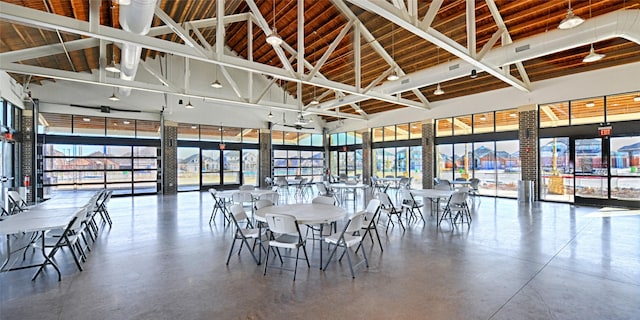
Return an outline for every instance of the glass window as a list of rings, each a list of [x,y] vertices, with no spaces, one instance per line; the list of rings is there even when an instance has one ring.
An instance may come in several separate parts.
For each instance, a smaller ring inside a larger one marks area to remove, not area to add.
[[[330,171],[331,175],[337,175],[338,173],[338,152],[336,151],[331,151],[330,154]]]
[[[136,136],[139,138],[151,138],[160,139],[160,121],[136,120]]]
[[[495,111],[495,122],[496,128],[494,129],[498,132],[505,131],[513,131],[519,129],[519,113],[517,109],[509,109],[507,110]]]
[[[259,164],[259,150],[251,149],[242,149],[242,166],[243,184],[248,184],[256,186],[260,185],[259,184],[258,178]]]
[[[182,123],[178,124],[178,139],[181,140],[191,140],[195,141],[199,140],[199,126],[196,124],[191,124]]]
[[[372,175],[375,176],[380,177],[384,177],[383,169],[384,163],[384,158],[383,149],[373,149],[372,152],[372,159],[373,163],[372,168]]]
[[[312,137],[312,146],[323,146],[323,135],[321,134],[313,134]]]
[[[606,120],[609,122],[621,121],[636,120],[640,119],[640,94],[621,94],[623,95],[610,96],[606,97],[606,113],[607,111]]]
[[[223,142],[241,143],[242,139],[242,130],[241,128],[229,127],[223,127]]]
[[[436,146],[437,152],[436,163],[436,177],[440,179],[451,180],[453,179],[452,168],[453,170],[453,146],[450,144],[441,144]]]
[[[400,124],[396,126],[396,140],[408,140],[409,138],[409,124]]]
[[[595,123],[604,123],[604,97],[594,98],[582,100],[571,101],[571,125],[575,125]]]
[[[362,133],[358,132],[355,132],[354,135],[355,140],[355,144],[360,145],[362,144]]]
[[[372,142],[379,142],[383,141],[383,129],[382,127],[372,128]]]
[[[135,138],[135,131],[136,121],[129,119],[106,118],[107,136],[112,137],[120,137]]]
[[[540,178],[541,182],[541,187],[540,198],[544,200],[573,202],[573,164],[570,158],[569,141],[569,137],[557,137],[553,138],[539,139]]]
[[[397,169],[396,176],[399,177],[409,177],[409,153],[408,155],[409,148],[407,147],[399,147],[397,148],[396,149],[396,163]]]
[[[224,150],[222,153],[222,170],[223,180],[224,184],[240,184],[240,150]]]
[[[446,118],[444,119],[437,119],[436,122],[436,137],[452,136],[453,134],[452,118]]]
[[[610,168],[612,176],[627,176],[640,177],[640,136],[633,136],[629,137],[611,137],[610,140]],[[632,190],[640,188],[640,178],[636,180],[636,188],[631,188],[628,190]],[[620,190],[621,186],[615,187],[612,183],[612,191]]]
[[[278,131],[272,130],[271,132],[272,140],[272,144],[275,145],[282,145],[284,142],[284,132],[282,131]]]
[[[337,146],[338,144],[338,134],[336,133],[334,133],[330,135],[330,146]]]
[[[207,141],[220,142],[221,138],[221,133],[220,126],[200,125],[200,140],[205,141]]]
[[[157,152],[158,148],[154,147],[140,146],[135,146],[134,145],[133,150],[134,157],[157,157]]]
[[[361,176],[363,173],[363,164],[362,149],[359,149],[355,150],[355,175],[357,175]]]
[[[384,177],[395,177],[396,175],[396,152],[395,148],[384,148]]]
[[[519,140],[512,140],[510,141],[497,141],[496,144],[496,153],[495,153],[497,169],[497,191],[499,196],[515,198],[517,197],[517,183],[521,178],[521,168],[519,154]],[[483,189],[482,184],[482,178],[480,189]]]
[[[105,117],[86,116],[74,115],[73,118],[73,134],[77,135],[88,136],[105,136]]]
[[[304,133],[302,131],[299,135],[299,145],[304,146],[311,146],[311,137],[312,135],[308,133]]]
[[[255,144],[259,143],[260,131],[259,129],[244,129],[242,135],[242,142],[245,143],[251,143]]]
[[[465,116],[461,116],[455,117],[453,121],[454,123],[454,135],[467,135],[472,133],[472,117],[471,115],[467,115]]]
[[[422,177],[422,146],[415,146],[410,148],[410,168],[409,175],[411,179],[411,188],[418,189],[423,188]]]
[[[72,132],[72,116],[67,114],[44,113],[40,113],[38,120],[39,126],[38,133],[44,134],[65,135],[70,135]]]
[[[110,157],[131,157],[132,153],[132,146],[106,146],[106,155]],[[79,153],[83,155],[93,156],[94,155],[101,155],[96,153],[87,148],[92,146],[80,146],[80,150]],[[98,148],[102,148],[104,146],[95,146]],[[91,152],[90,154],[86,154],[87,152]]]
[[[541,105],[539,110],[540,118],[540,128],[548,127],[569,126],[569,103],[567,102],[560,103]]]
[[[346,139],[345,144],[350,145],[356,144],[355,143],[355,132],[353,131],[352,131],[345,133],[346,135]]]
[[[11,128],[13,128],[14,123],[13,122],[14,116],[13,118],[14,112],[14,108],[12,104],[8,101],[5,103],[7,103],[5,119],[5,126]]]
[[[220,185],[220,150],[202,150],[202,164],[201,168],[202,172],[202,185]]]
[[[336,134],[337,138],[337,144],[338,146],[342,146],[346,145],[346,133],[342,132],[344,133],[338,133]]]
[[[454,161],[453,174],[453,178],[454,180],[458,178],[468,179],[470,178],[469,173],[472,149],[472,143],[460,143],[458,144],[454,144],[454,152],[453,157]]]
[[[200,148],[181,147],[177,147],[178,171],[178,191],[189,190],[198,190],[200,185],[199,175],[200,171]]]
[[[493,112],[486,112],[488,113],[474,114],[473,117],[473,129],[474,133],[481,133],[494,132],[494,116]]]
[[[284,144],[287,145],[297,145],[298,143],[298,133],[296,132],[285,132],[284,135]]]
[[[395,138],[396,133],[396,129],[395,126],[387,126],[385,127],[384,128],[384,141],[395,141],[396,137]]]
[[[347,163],[346,152],[338,152],[338,174],[347,174]]]
[[[422,138],[422,123],[420,122],[414,122],[410,124],[410,139],[417,139]]]

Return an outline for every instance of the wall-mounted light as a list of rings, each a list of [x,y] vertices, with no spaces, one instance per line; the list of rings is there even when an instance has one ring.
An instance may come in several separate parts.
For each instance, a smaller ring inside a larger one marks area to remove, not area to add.
[[[585,106],[588,107],[594,107],[595,105],[596,104],[592,101],[590,101],[586,103]]]

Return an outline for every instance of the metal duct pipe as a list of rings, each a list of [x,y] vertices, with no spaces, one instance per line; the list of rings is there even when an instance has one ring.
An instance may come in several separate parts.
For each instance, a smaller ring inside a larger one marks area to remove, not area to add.
[[[583,24],[573,29],[567,30],[556,29],[500,47],[493,48],[488,52],[483,60],[490,65],[503,66],[540,57],[611,38],[620,37],[640,44],[640,9],[613,12],[586,20]],[[469,76],[472,69],[478,69],[460,59],[456,59],[448,63],[439,65],[408,74],[397,81],[383,83],[372,90],[388,94],[395,94],[463,77]],[[349,95],[341,98],[322,103],[318,108],[329,109],[368,99],[360,96]]]
[[[119,15],[119,22],[123,30],[141,35],[145,35],[149,32],[154,15],[157,0],[132,0],[130,4],[120,6]],[[120,62],[121,68],[120,77],[121,79],[130,81],[134,79],[136,74],[142,50],[140,46],[124,43],[121,48],[121,55]],[[118,92],[120,96],[127,96],[131,93],[131,88],[118,88]]]

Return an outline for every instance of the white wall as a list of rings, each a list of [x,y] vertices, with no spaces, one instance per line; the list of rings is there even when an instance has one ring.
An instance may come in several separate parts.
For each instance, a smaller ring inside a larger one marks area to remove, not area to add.
[[[23,109],[24,109],[24,105],[22,99],[22,86],[19,84],[4,71],[0,71],[0,97]]]

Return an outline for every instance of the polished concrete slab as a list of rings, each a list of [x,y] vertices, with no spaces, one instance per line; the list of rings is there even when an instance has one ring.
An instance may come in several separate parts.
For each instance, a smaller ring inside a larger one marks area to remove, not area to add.
[[[79,273],[67,251],[55,256],[64,276],[60,283],[51,267],[34,281],[29,280],[35,270],[0,273],[0,319],[343,319],[637,319],[640,309],[640,215],[601,217],[592,215],[599,209],[552,203],[538,203],[528,206],[509,199],[478,198],[474,201],[472,226],[443,224],[439,229],[427,209],[425,223],[410,223],[405,233],[397,226],[381,233],[384,251],[367,240],[368,268],[360,266],[352,280],[346,260],[332,263],[326,272],[319,269],[319,246],[311,241],[307,245],[312,268],[300,263],[297,280],[293,282],[291,272],[272,269],[263,277],[263,266],[256,265],[247,251],[233,255],[227,267],[225,263],[234,230],[223,226],[220,216],[212,226],[208,223],[213,201],[207,193],[189,192],[171,196],[149,196],[114,198],[108,206],[114,222],[112,228],[104,227]],[[26,262],[39,258],[28,254]]]

